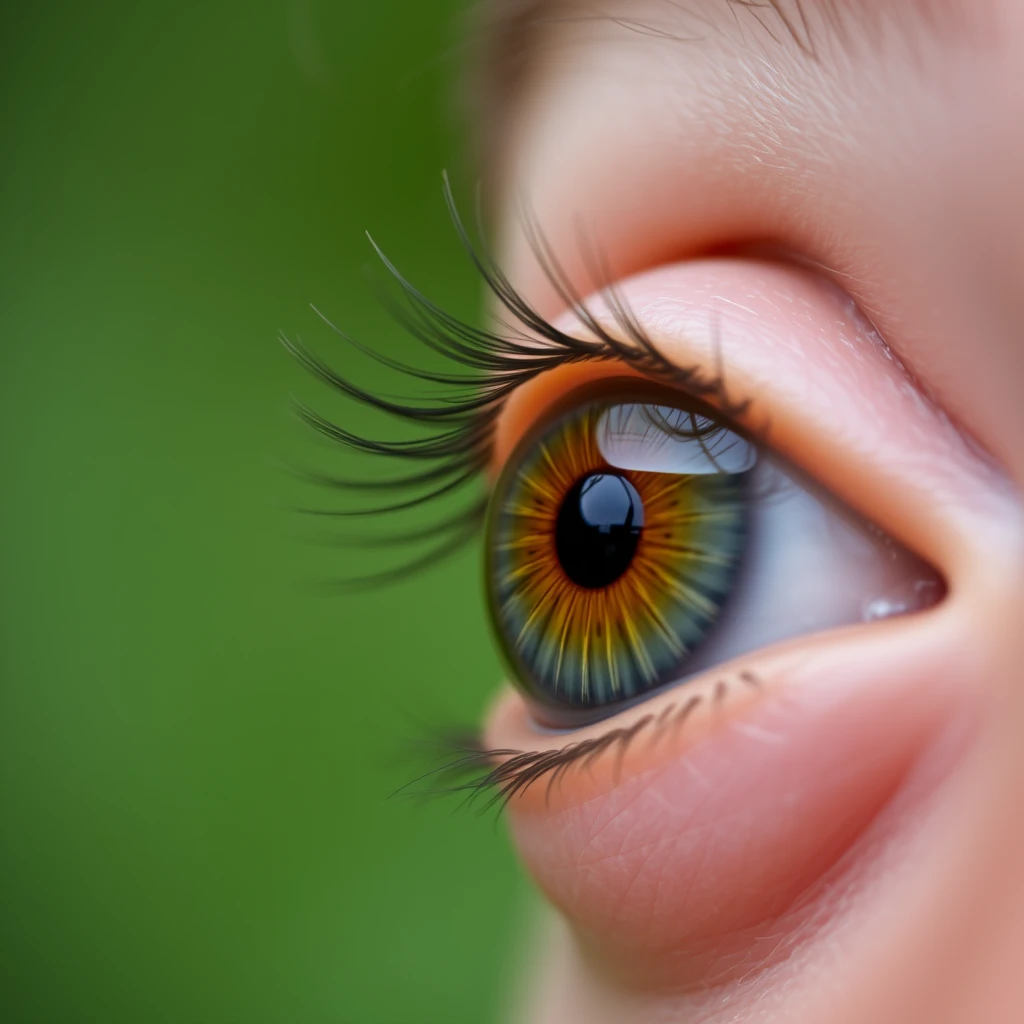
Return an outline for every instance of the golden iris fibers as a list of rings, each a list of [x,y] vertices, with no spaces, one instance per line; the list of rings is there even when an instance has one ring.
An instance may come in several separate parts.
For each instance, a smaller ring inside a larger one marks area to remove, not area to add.
[[[520,685],[534,700],[549,709],[594,710],[632,700],[685,674],[685,663],[713,628],[734,585],[748,533],[750,477],[757,456],[755,447],[705,414],[663,404],[598,400],[581,404],[521,443],[502,472],[491,500],[486,539],[488,585],[492,618],[501,644]]]

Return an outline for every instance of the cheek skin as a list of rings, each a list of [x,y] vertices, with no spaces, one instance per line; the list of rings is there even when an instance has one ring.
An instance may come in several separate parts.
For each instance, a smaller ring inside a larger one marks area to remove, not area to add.
[[[735,708],[730,701],[683,726],[663,743],[641,734],[617,768],[612,758],[566,775],[548,793],[542,785],[511,802],[508,811],[512,833],[524,861],[545,894],[568,918],[586,955],[606,977],[625,987],[689,990],[750,975],[786,956],[796,940],[828,922],[828,905],[862,858],[855,855],[865,837],[949,712],[952,694],[961,688],[943,684],[958,658],[946,639],[956,632],[945,610],[877,632],[884,635],[783,652],[764,674],[764,691]],[[523,740],[527,726],[516,697],[496,709],[489,739],[497,744]],[[885,675],[872,680],[884,663]]]

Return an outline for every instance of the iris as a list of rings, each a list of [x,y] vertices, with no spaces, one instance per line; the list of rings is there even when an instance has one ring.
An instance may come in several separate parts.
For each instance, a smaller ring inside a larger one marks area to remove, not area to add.
[[[681,677],[689,658],[713,628],[734,585],[746,543],[749,502],[747,481],[756,461],[756,448],[709,416],[686,408],[630,402],[587,401],[524,440],[506,465],[492,498],[487,530],[489,594],[492,618],[500,643],[520,686],[538,703],[550,709],[598,709],[628,701]]]

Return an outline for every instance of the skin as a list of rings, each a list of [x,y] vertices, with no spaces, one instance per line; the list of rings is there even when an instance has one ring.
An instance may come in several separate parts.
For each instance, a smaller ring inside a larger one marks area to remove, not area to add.
[[[804,3],[809,32],[790,34],[769,7],[756,12],[722,0],[636,0],[586,11],[619,16],[619,23],[550,1],[501,144],[501,261],[518,288],[566,329],[581,330],[553,293],[519,227],[516,198],[524,195],[581,293],[594,290],[578,242],[580,222],[603,254],[620,293],[659,348],[677,364],[724,372],[729,395],[752,399],[745,424],[822,485],[938,568],[948,584],[944,601],[926,612],[796,639],[719,667],[684,687],[706,698],[694,712],[612,754],[512,799],[507,818],[521,858],[553,910],[531,949],[532,969],[517,1019],[535,1024],[709,1022],[1019,1022],[1024,1016],[1024,672],[1024,402],[1024,131],[1024,6],[1014,1]],[[541,731],[518,693],[506,686],[486,723],[487,741],[495,748],[550,749],[680,707],[682,688],[567,735]],[[522,388],[509,402],[499,428],[496,471],[520,438],[567,389],[623,368],[604,364],[561,368]]]

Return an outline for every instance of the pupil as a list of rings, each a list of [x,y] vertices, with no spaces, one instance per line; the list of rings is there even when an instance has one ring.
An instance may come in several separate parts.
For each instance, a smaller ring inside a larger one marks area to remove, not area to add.
[[[597,473],[588,475],[576,483],[565,496],[556,521],[555,541],[558,558],[567,576],[580,587],[598,589],[609,585],[623,575],[633,559],[644,523],[643,503],[634,486],[623,476],[612,473]]]

